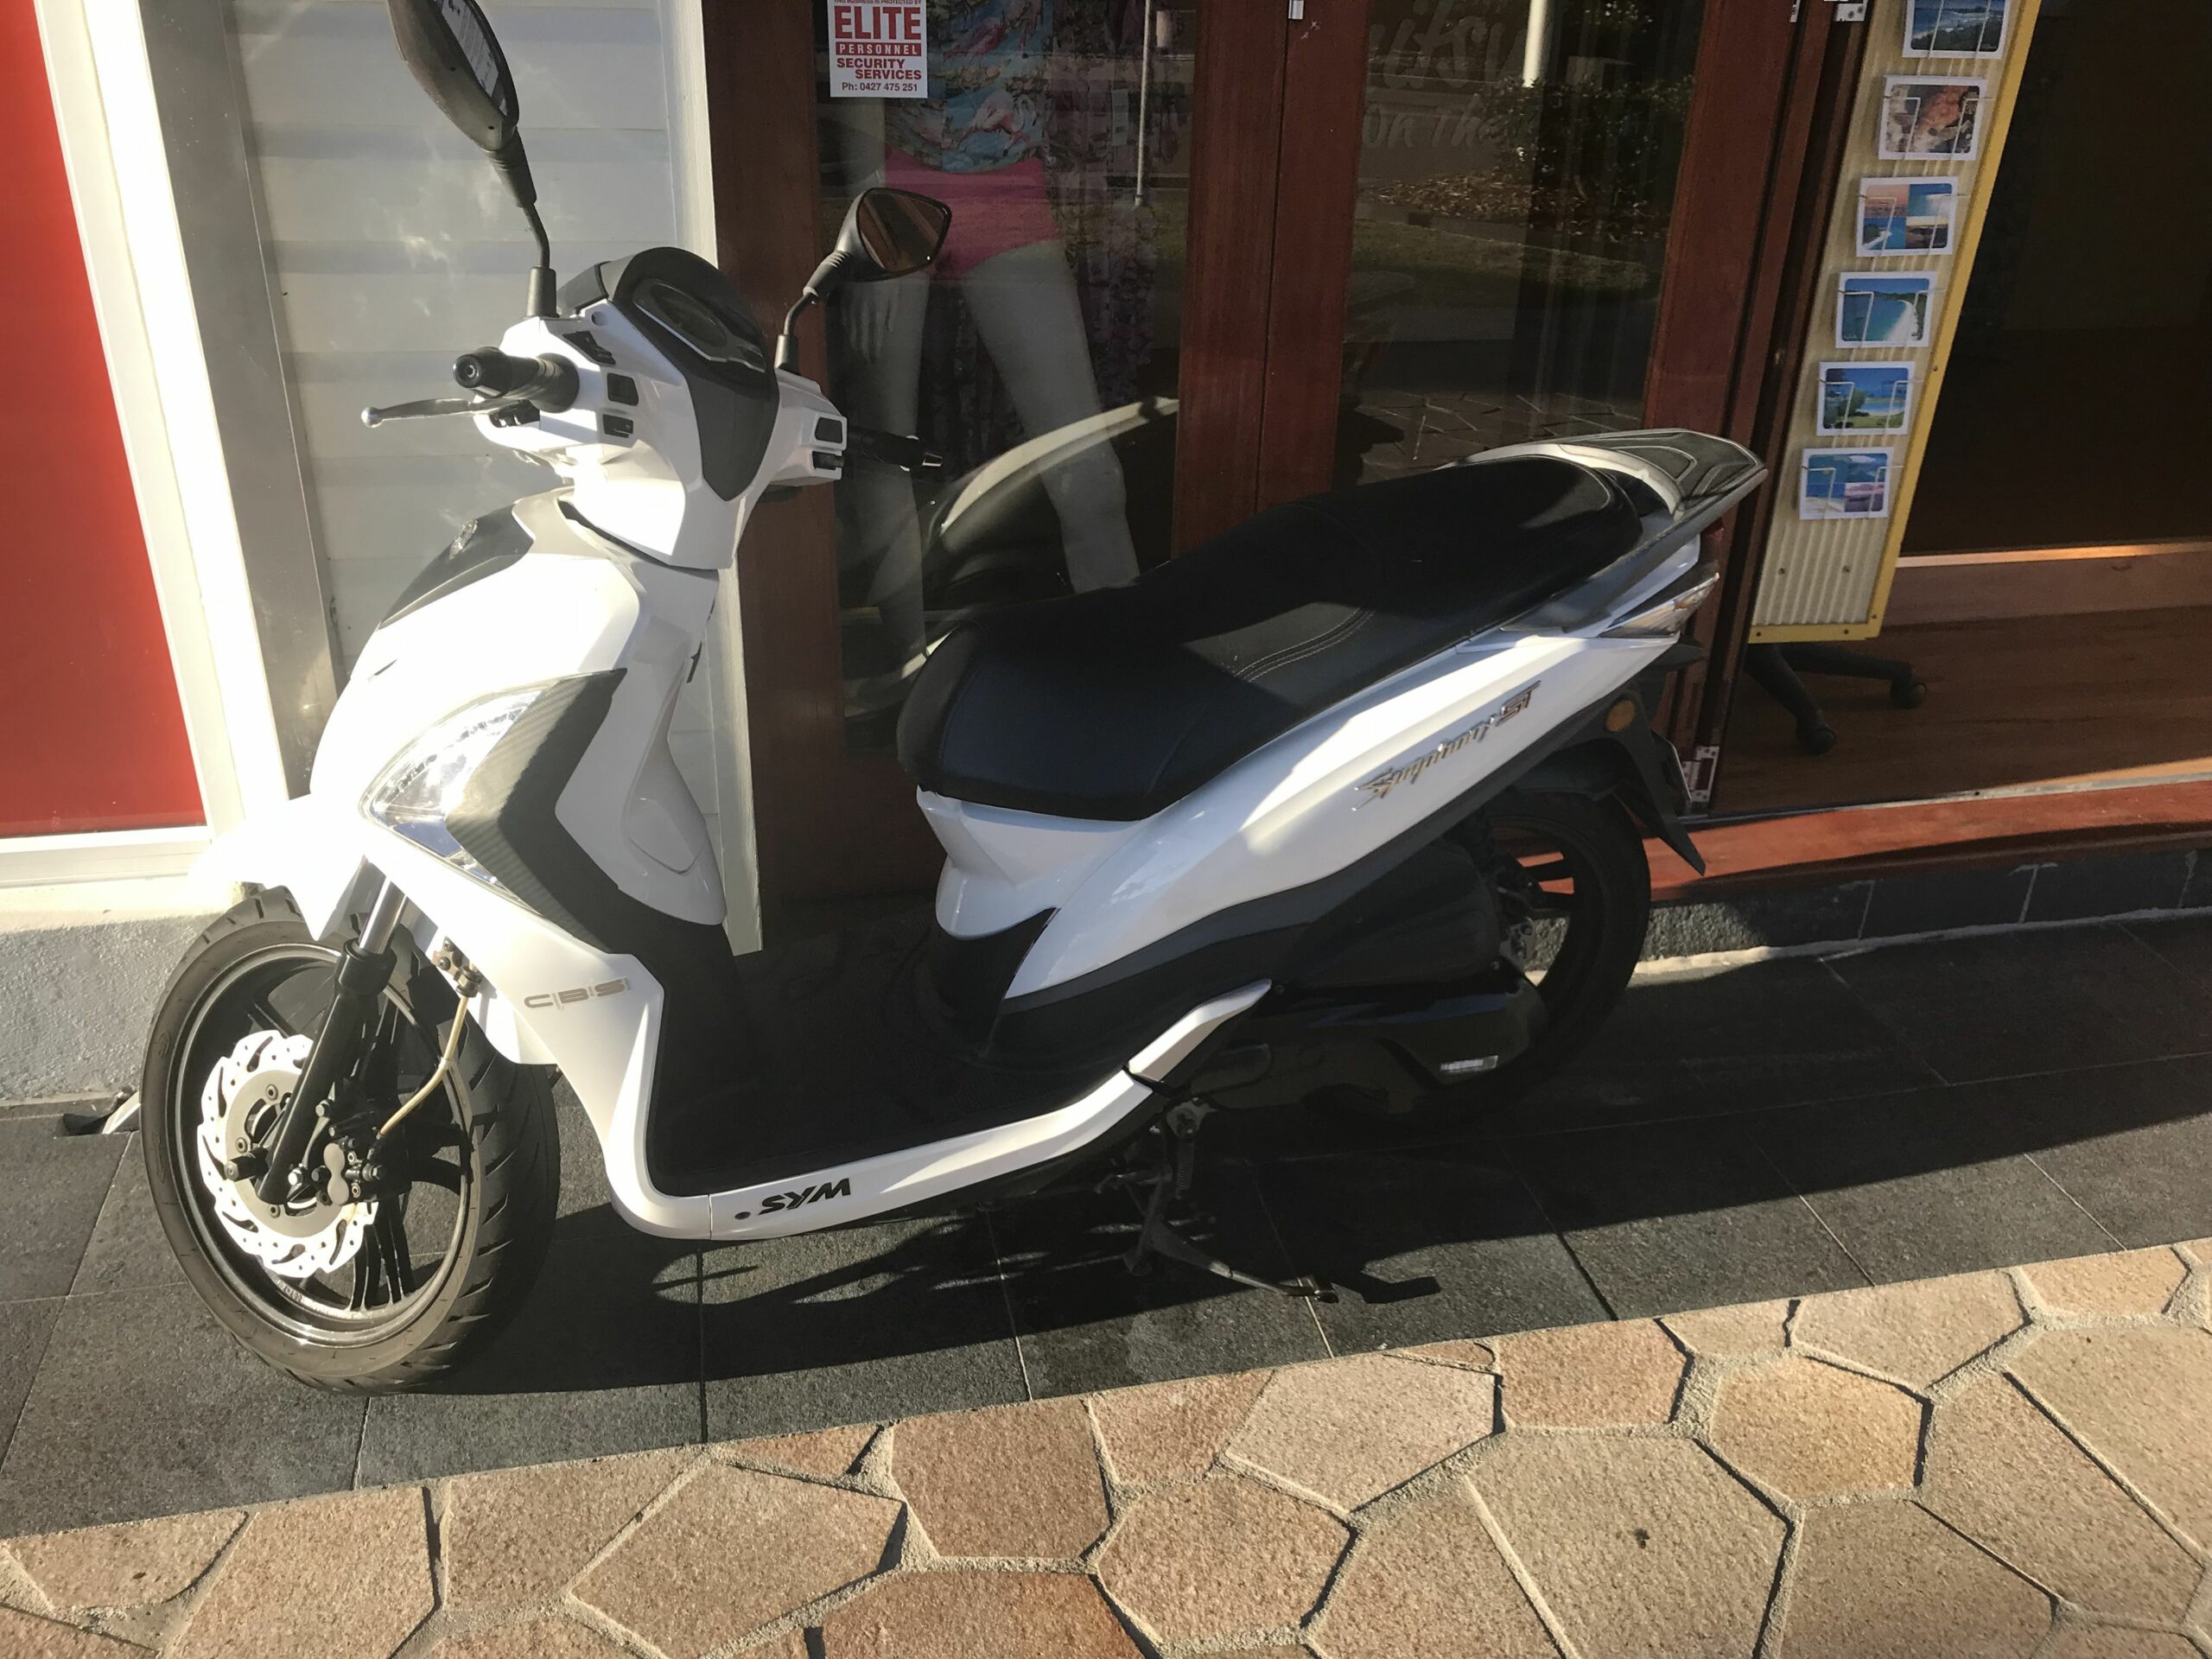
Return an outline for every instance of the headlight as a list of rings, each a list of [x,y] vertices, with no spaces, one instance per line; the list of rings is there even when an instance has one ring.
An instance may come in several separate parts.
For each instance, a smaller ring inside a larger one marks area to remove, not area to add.
[[[429,728],[389,765],[364,798],[363,809],[368,817],[474,878],[495,887],[501,884],[464,849],[448,827],[448,819],[459,807],[471,777],[496,744],[534,703],[545,687],[537,686],[497,695],[469,705]]]

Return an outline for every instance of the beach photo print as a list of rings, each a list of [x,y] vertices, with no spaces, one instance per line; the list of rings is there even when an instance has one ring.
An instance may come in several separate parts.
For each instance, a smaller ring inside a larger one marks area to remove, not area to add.
[[[1909,423],[1915,370],[1911,362],[1830,362],[1821,365],[1817,431],[1823,436],[1903,432]]]
[[[1934,277],[1926,275],[1846,273],[1840,277],[1835,342],[1838,347],[1919,348],[1928,344],[1933,304]]]
[[[1983,111],[1986,104],[1987,81],[1980,79],[1930,79],[1915,77],[1888,78],[1880,116],[1879,155],[1885,160],[1943,159],[1962,161],[1974,159],[1980,153]]]
[[[1993,59],[2003,55],[2009,17],[2010,0],[1906,0],[1906,56]]]
[[[1955,181],[1944,178],[1867,178],[1859,185],[1858,253],[1869,257],[1948,254],[1952,251],[1956,219],[1957,189]]]
[[[1798,515],[1803,520],[1878,519],[1890,516],[1891,480],[1894,451],[1888,448],[1864,449],[1808,449],[1803,453]]]

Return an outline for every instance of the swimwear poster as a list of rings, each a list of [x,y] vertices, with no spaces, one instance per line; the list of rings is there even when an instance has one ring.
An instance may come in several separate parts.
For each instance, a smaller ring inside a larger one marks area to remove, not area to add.
[[[874,98],[923,99],[927,95],[926,6],[918,0],[898,3],[849,3],[831,0],[828,4],[830,66],[830,89],[832,98]]]

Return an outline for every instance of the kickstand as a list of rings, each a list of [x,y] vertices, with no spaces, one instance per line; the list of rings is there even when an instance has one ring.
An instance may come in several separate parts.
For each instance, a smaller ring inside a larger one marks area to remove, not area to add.
[[[1169,1202],[1186,1196],[1194,1175],[1196,1136],[1204,1120],[1214,1109],[1197,1102],[1184,1102],[1170,1109],[1164,1122],[1173,1141],[1173,1154],[1151,1185],[1150,1197],[1143,1205],[1143,1221],[1136,1241],[1123,1260],[1131,1274],[1141,1275],[1150,1271],[1154,1256],[1167,1260],[1249,1287],[1314,1301],[1335,1302],[1336,1291],[1316,1276],[1301,1274],[1280,1282],[1236,1268],[1176,1231],[1166,1213]]]

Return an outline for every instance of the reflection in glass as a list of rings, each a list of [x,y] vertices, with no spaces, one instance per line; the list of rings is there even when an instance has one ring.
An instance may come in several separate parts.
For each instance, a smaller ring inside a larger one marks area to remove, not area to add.
[[[942,200],[954,213],[944,246],[927,271],[842,290],[832,306],[830,391],[856,424],[918,435],[947,459],[944,470],[916,479],[880,462],[855,461],[836,492],[848,738],[858,747],[884,744],[928,645],[968,608],[1122,582],[1166,552],[1179,275],[1186,188],[1181,153],[1195,17],[1156,0],[929,0],[929,96],[918,99],[831,99],[821,97],[825,221],[834,225],[851,195],[879,184]]]
[[[1367,88],[1348,313],[1344,405],[1338,428],[1338,481],[1346,484],[1436,466],[1503,443],[1635,428],[1643,423],[1644,378],[1657,310],[1663,255],[1689,103],[1700,0],[1372,0]]]

